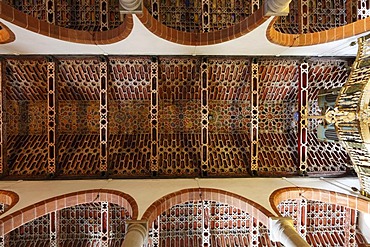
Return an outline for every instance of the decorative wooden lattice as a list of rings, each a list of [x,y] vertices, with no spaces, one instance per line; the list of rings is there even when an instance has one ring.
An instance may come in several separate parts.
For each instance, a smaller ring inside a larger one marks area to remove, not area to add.
[[[104,31],[118,27],[122,23],[120,19],[119,6],[118,1],[111,0],[93,1],[69,1],[47,0],[48,1],[37,0],[33,1],[29,0],[6,0],[5,3],[26,14],[43,21],[67,28],[79,30],[94,31]]]
[[[300,34],[319,32],[345,25],[366,17],[369,15],[368,5],[366,0],[352,0],[348,1],[344,0],[315,0],[311,1],[307,0],[303,0],[299,1],[292,1],[290,4],[290,10],[288,16],[280,17],[278,18],[273,27],[280,32],[291,34]]]
[[[89,58],[75,59],[63,58],[59,60],[58,84],[57,87],[58,94],[59,122],[58,128],[59,136],[59,161],[60,171],[62,175],[78,175],[83,174],[98,175],[100,168],[100,94],[101,81],[100,80],[100,69],[99,60],[95,58]]]
[[[17,228],[9,233],[9,234],[5,236],[5,243],[7,243],[11,246],[27,246],[31,245],[38,246],[50,246],[50,215],[45,215],[32,221]]]
[[[159,215],[150,228],[148,246],[172,246],[176,247],[185,246],[215,246],[219,247],[230,246],[281,246],[278,244],[274,243],[269,240],[269,234],[265,226],[260,223],[256,218],[235,207],[219,202],[204,200],[206,201],[191,201],[181,204],[176,205]]]
[[[106,202],[94,202],[87,204],[83,204],[53,212],[27,223],[15,229],[5,236],[5,246],[96,246],[109,246],[120,247],[125,237],[126,231],[125,221],[131,219],[127,210],[117,205]]]
[[[274,28],[278,31],[284,33],[292,34],[296,34],[300,32],[300,30],[299,19],[302,18],[299,14],[301,10],[300,11],[299,1],[291,1],[289,7],[289,14],[286,16],[282,16],[278,18],[274,25]]]
[[[259,0],[250,1],[242,0],[221,1],[217,0],[200,0],[178,1],[171,1],[145,0],[143,5],[147,8],[154,18],[166,26],[180,31],[189,32],[209,32],[224,29],[230,27],[243,20],[259,8],[261,4]]]
[[[198,59],[174,58],[165,58],[160,61],[158,69],[158,134],[158,175],[172,176],[176,174],[184,176],[198,176],[200,169],[201,127],[201,87],[199,83],[200,73],[200,63]]]
[[[264,175],[297,174],[298,163],[297,140],[297,123],[294,116],[298,110],[297,97],[300,59],[265,58],[255,59],[236,57],[225,58],[221,57],[141,57],[115,56],[104,59],[92,57],[58,57],[47,60],[39,57],[9,58],[4,61],[6,72],[3,95],[5,113],[6,169],[11,176],[89,176],[140,177],[161,176],[165,177],[180,176],[249,176],[252,170]],[[315,174],[336,175],[345,173],[347,159],[344,149],[337,143],[321,143],[316,139],[315,130],[318,120],[310,120],[308,126],[308,157],[306,171]],[[316,99],[319,89],[342,86],[348,75],[347,70],[348,60],[313,59],[308,62],[308,97],[309,115],[321,115]],[[252,142],[259,145],[257,153],[250,148]],[[45,168],[47,157],[49,157],[49,169]],[[250,135],[252,127],[255,134]]]

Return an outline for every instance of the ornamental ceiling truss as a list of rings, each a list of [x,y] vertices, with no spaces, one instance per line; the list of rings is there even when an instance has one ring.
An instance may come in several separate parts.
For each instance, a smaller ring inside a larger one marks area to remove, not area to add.
[[[348,158],[344,149],[337,143],[326,143],[318,141],[316,134],[317,119],[312,119],[302,125],[294,119],[294,114],[304,108],[309,115],[322,115],[316,103],[318,90],[343,86],[347,79],[350,61],[345,59],[312,59],[308,61],[298,58],[200,57],[93,56],[79,57],[66,56],[62,57],[29,56],[25,57],[4,57],[1,63],[0,125],[1,173],[8,179],[29,178],[91,178],[108,177],[117,178],[182,177],[224,177],[275,176],[303,174],[325,176],[346,174]],[[298,101],[298,94],[304,91],[307,99]]]

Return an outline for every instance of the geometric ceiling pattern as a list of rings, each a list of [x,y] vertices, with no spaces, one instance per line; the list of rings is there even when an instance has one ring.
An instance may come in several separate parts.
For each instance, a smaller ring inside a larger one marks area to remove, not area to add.
[[[0,172],[3,179],[67,179],[122,178],[266,177],[296,176],[339,176],[352,174],[349,156],[339,142],[320,142],[317,130],[321,120],[308,119],[306,141],[302,143],[302,126],[297,119],[298,112],[308,105],[308,115],[322,115],[318,100],[319,90],[341,88],[348,81],[352,59],[343,58],[181,56],[3,56],[0,65]],[[257,216],[224,202],[202,197],[199,191],[199,199],[183,201],[162,210],[149,227],[149,246],[203,246],[205,241],[212,246],[283,246],[270,240],[269,226],[262,224]],[[174,42],[190,44],[214,44],[237,37],[254,28],[265,16],[257,20],[256,15],[262,13],[263,1],[172,1],[144,0],[144,14],[139,18],[148,29],[155,33],[171,30],[166,39],[183,36]],[[0,242],[10,246],[98,246],[103,243],[110,246],[121,246],[126,232],[125,221],[133,218],[129,210],[121,205],[94,199],[93,201],[53,211],[13,229]],[[108,36],[114,40],[125,38],[132,30],[131,15],[119,16],[118,1],[37,1],[4,1],[27,16],[27,23],[50,24],[60,27],[58,38],[66,40],[70,30],[86,32],[77,42],[96,44],[100,33],[111,31]],[[281,216],[291,217],[298,233],[312,246],[352,246],[367,244],[358,226],[358,210],[337,204],[307,199],[303,198],[283,200],[276,206]],[[311,34],[337,28],[367,17],[367,1],[302,0],[291,2],[289,16],[276,18],[272,28],[282,34]],[[307,104],[302,106],[302,65],[307,66]],[[155,32],[147,26],[157,22],[166,27]],[[304,164],[302,164],[302,146],[307,147]],[[101,39],[101,43],[110,43],[111,39]],[[152,19],[146,23],[148,12]],[[293,45],[300,36],[294,36]],[[250,27],[248,20],[255,21]]]
[[[9,179],[28,178],[32,179],[55,178],[93,178],[212,177],[286,176],[300,174],[298,152],[297,123],[294,116],[298,109],[299,66],[304,58],[281,58],[162,56],[157,57],[139,56],[62,56],[58,57],[42,56],[4,57],[1,67],[2,103],[2,174]],[[339,143],[318,141],[316,132],[318,120],[310,119],[308,127],[308,151],[307,168],[303,173],[312,176],[334,176],[347,174],[349,161],[346,152]],[[347,59],[312,58],[308,61],[309,69],[308,77],[309,107],[311,115],[321,115],[317,100],[318,90],[340,87],[346,82],[351,61]],[[258,91],[252,91],[252,78],[258,78]],[[251,151],[251,143],[258,143],[257,153]],[[251,128],[257,128],[258,137],[251,135]],[[257,160],[256,166],[252,166],[252,160]],[[256,109],[251,106],[258,102]]]

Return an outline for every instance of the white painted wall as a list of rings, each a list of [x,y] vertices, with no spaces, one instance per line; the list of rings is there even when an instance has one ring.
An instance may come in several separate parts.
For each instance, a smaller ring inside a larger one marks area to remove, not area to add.
[[[355,195],[350,188],[351,186],[359,187],[359,183],[357,178],[334,178],[322,180],[318,178],[311,178],[297,177],[295,178],[245,178],[223,179],[139,179],[125,180],[121,179],[105,180],[70,180],[48,181],[0,181],[0,189],[13,191],[19,194],[20,198],[19,202],[10,210],[1,217],[3,217],[13,212],[46,199],[60,195],[78,191],[93,189],[109,189],[121,191],[130,195],[135,199],[139,207],[139,220],[145,211],[153,202],[166,195],[173,192],[188,188],[197,188],[198,184],[202,188],[214,188],[232,192],[238,194],[258,203],[274,213],[270,206],[269,197],[274,190],[285,187],[292,187],[299,186],[330,190]]]
[[[192,46],[180,45],[160,38],[149,31],[146,28],[135,15],[133,15],[134,25],[133,30],[126,39],[109,45],[86,45],[59,40],[38,34],[19,27],[2,19],[0,21],[6,25],[16,36],[16,40],[12,43],[0,45],[0,54],[8,54],[12,55],[19,54],[53,54],[57,55],[66,54],[74,54],[78,55],[82,54],[119,55],[234,55],[257,56],[356,56],[357,52],[357,46],[352,46],[348,45],[353,41],[357,41],[357,37],[351,37],[346,39],[318,45],[301,47],[287,47],[273,44],[268,41],[266,37],[266,31],[269,24],[273,17],[251,32],[239,38],[219,44],[204,46]]]

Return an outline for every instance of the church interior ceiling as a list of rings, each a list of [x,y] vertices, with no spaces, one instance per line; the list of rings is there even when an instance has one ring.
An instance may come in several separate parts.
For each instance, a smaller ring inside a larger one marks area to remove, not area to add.
[[[298,109],[298,95],[299,66],[303,59],[295,57],[281,58],[162,56],[158,57],[136,56],[73,56],[50,57],[46,56],[4,57],[1,66],[1,79],[2,121],[1,125],[2,173],[5,178],[13,179],[22,178],[38,179],[47,178],[98,178],[203,177],[287,176],[300,174],[298,161],[297,123],[294,116]],[[318,120],[310,119],[308,127],[308,155],[306,175],[317,176],[335,176],[348,174],[348,155],[340,143],[319,141],[316,132]],[[321,115],[317,100],[318,90],[340,87],[347,81],[351,59],[309,58],[309,115]],[[251,169],[251,134],[252,114],[257,116],[258,139],[257,168]],[[251,79],[254,72],[258,73],[258,97],[258,109],[251,111]]]

